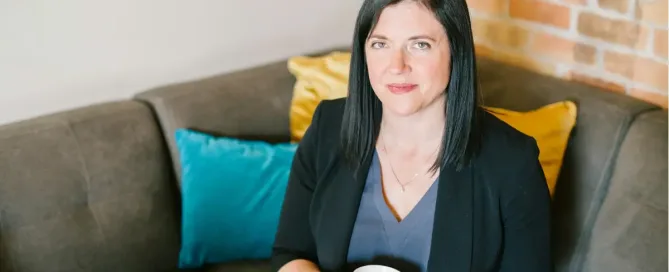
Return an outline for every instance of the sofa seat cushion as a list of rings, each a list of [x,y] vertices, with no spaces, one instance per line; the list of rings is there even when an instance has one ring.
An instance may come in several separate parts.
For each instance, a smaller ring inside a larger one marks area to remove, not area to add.
[[[233,262],[208,266],[204,271],[207,272],[267,272],[271,271],[270,260],[262,260],[260,261],[243,261]]]

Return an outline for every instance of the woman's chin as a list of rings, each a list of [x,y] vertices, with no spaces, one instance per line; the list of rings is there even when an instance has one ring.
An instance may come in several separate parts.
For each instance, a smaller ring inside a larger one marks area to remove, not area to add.
[[[400,116],[409,116],[414,114],[420,110],[420,104],[416,103],[384,103],[384,111],[390,111],[393,115]]]

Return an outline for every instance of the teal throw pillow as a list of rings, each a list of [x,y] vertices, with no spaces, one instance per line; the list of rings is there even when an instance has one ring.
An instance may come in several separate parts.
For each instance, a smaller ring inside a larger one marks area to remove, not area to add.
[[[265,259],[270,257],[290,169],[297,145],[293,143],[270,144],[265,142],[214,136],[188,129],[178,129],[175,134],[182,169],[182,242],[179,259],[179,268],[197,268],[207,264],[243,260]]]

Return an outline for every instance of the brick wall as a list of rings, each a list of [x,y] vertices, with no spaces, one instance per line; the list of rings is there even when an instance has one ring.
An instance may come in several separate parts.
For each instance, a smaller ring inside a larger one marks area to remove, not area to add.
[[[667,76],[668,72],[667,41],[667,0],[467,0],[472,16],[472,24],[478,53],[487,56],[553,76],[599,86],[667,107]]]

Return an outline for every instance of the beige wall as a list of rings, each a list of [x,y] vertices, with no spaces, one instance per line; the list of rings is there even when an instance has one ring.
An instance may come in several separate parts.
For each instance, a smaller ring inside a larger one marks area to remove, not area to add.
[[[473,27],[479,53],[565,79],[578,81],[600,86],[667,107],[667,0],[467,0],[473,17]]]
[[[316,1],[308,0],[256,1],[216,0],[185,1],[163,0],[125,0],[103,1],[77,0],[10,0],[0,2],[0,123],[6,123],[61,110],[109,100],[127,98],[138,91],[155,86],[229,71],[280,59],[304,52],[349,44],[356,15],[362,0]]]
[[[221,73],[288,57],[295,54],[349,44],[355,17],[362,0],[316,1],[302,0],[262,1],[264,9],[255,1],[211,0],[190,1],[128,0],[104,1],[70,0],[53,1],[40,0],[0,1],[0,124],[103,101],[127,98],[139,91],[159,85]],[[468,0],[473,18],[473,26],[479,53],[559,77],[598,85],[664,106],[667,102],[667,0]]]

